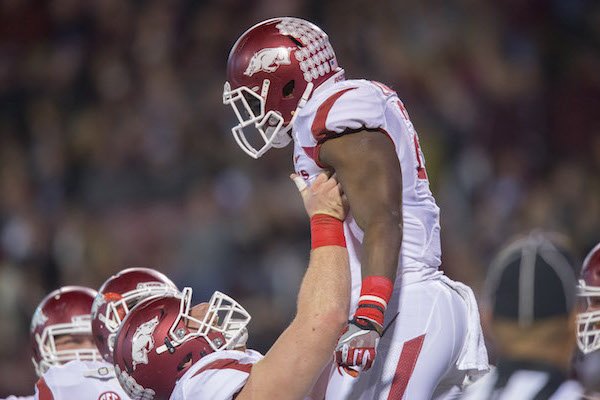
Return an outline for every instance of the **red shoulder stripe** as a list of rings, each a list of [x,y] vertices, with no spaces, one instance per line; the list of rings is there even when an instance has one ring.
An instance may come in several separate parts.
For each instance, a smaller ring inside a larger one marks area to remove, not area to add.
[[[315,139],[318,142],[325,138],[327,130],[326,129],[326,123],[327,117],[331,109],[336,101],[340,97],[345,93],[351,90],[358,89],[355,87],[353,88],[348,88],[335,93],[325,100],[317,109],[315,117],[311,126],[311,131]]]
[[[318,145],[314,147],[302,147],[306,155],[318,164],[318,159],[319,149],[320,145]]]
[[[243,372],[250,373],[253,364],[244,364],[240,363],[235,359],[220,359],[208,364],[197,371],[193,376],[198,375],[208,370],[212,370],[231,369],[238,370]]]
[[[41,377],[36,384],[36,386],[38,390],[38,396],[39,400],[54,400],[53,394],[52,393],[48,386],[43,377]]]

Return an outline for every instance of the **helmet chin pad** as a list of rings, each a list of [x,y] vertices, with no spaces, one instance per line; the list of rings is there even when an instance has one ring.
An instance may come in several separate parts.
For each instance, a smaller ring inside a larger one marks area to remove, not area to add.
[[[275,134],[270,145],[274,148],[283,148],[287,146],[292,140],[292,138],[289,132],[291,131],[291,123],[287,127],[283,127],[280,131]],[[267,136],[273,135],[272,131],[275,129],[270,127],[266,129]]]

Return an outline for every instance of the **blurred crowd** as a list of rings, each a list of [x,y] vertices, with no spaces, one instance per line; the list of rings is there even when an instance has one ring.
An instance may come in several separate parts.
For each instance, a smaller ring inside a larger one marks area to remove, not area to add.
[[[413,0],[372,2],[361,0],[231,0],[215,1],[169,0],[142,1],[102,0],[0,0],[0,344],[0,395],[30,392],[35,379],[29,356],[28,327],[32,312],[44,294],[64,283],[97,287],[111,274],[127,266],[157,267],[181,286],[193,286],[196,300],[206,299],[215,288],[235,296],[252,314],[250,345],[265,351],[293,316],[295,295],[308,260],[309,232],[301,201],[288,177],[292,167],[291,148],[270,151],[257,162],[240,151],[229,132],[235,117],[221,102],[227,54],[236,37],[253,24],[271,16],[294,15],[314,21],[328,33],[339,60],[350,78],[367,78],[387,83],[400,94],[418,131],[433,191],[441,209],[443,268],[449,276],[472,285],[477,292],[493,253],[514,234],[536,227],[562,232],[570,236],[580,255],[600,240],[600,5],[594,0]]]

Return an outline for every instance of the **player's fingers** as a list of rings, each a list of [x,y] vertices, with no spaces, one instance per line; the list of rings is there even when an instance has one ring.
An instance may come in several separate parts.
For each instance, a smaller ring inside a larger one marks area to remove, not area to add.
[[[336,173],[332,173],[334,174],[330,175],[328,180],[331,181],[332,181],[336,183],[338,182],[337,178],[337,174]]]
[[[364,364],[363,370],[366,371],[370,369],[372,367],[373,363],[373,358],[369,357]]]
[[[312,185],[312,187],[315,191],[317,189],[328,180],[328,176],[324,173],[320,173],[315,180]]]
[[[302,193],[307,187],[307,185],[304,179],[300,176],[294,173],[290,175],[290,179],[294,182],[298,190]]]
[[[323,182],[320,186],[320,190],[324,191],[325,192],[336,189],[337,184],[338,184],[336,180],[332,177]]]

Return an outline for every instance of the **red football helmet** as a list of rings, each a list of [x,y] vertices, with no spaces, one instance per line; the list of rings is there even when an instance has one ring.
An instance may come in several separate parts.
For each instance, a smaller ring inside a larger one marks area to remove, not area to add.
[[[116,338],[114,353],[115,370],[120,383],[132,399],[169,399],[177,380],[183,376],[189,367],[203,357],[213,352],[231,348],[245,332],[245,328],[252,317],[234,300],[218,291],[214,293],[202,320],[190,316],[192,290],[186,287],[180,295],[150,298],[142,302],[132,310],[123,322]]]
[[[578,315],[578,346],[583,353],[587,354],[600,349],[600,242],[591,251],[584,260],[581,273],[581,278],[579,284],[579,296],[583,298],[585,302],[583,309]]]
[[[91,335],[90,311],[97,291],[89,288],[77,286],[66,286],[49,293],[40,303],[32,316],[30,331],[33,354],[32,361],[38,376],[42,376],[50,366],[59,365],[73,360],[92,361],[101,359],[98,351],[95,347],[64,350],[57,350],[55,339],[64,335]]]
[[[149,268],[129,268],[123,270],[107,279],[101,287],[93,303],[91,312],[93,337],[100,353],[106,361],[111,362],[115,336],[122,321],[130,310],[141,301],[152,296],[162,296],[168,294],[175,294],[179,292],[174,283],[162,273]]]
[[[271,147],[281,148],[287,145],[291,139],[290,133],[294,118],[310,97],[314,89],[333,77],[332,81],[343,80],[343,71],[338,65],[336,57],[327,35],[317,26],[302,19],[290,17],[281,17],[264,21],[250,28],[235,43],[229,55],[227,66],[227,81],[224,86],[223,103],[231,105],[240,123],[231,129],[236,142],[247,154],[254,158],[260,157]],[[259,135],[249,139],[242,129],[253,124]]]

